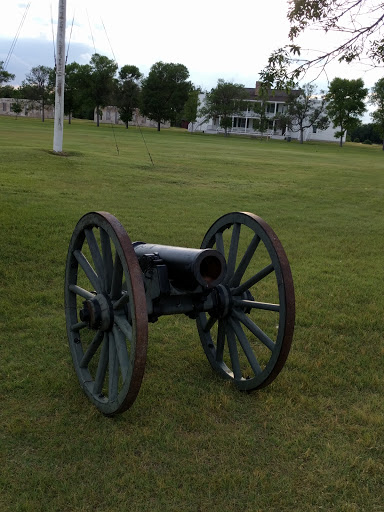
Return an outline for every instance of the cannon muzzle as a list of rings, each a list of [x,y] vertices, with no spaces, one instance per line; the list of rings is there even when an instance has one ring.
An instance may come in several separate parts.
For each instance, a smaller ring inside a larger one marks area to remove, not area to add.
[[[212,249],[194,249],[154,244],[150,244],[139,242],[135,242],[133,246],[138,259],[150,255],[157,255],[164,263],[167,267],[169,281],[175,288],[183,290],[193,290],[199,285],[206,289],[210,289],[220,284],[224,279],[226,272],[226,262],[224,256],[216,250]]]

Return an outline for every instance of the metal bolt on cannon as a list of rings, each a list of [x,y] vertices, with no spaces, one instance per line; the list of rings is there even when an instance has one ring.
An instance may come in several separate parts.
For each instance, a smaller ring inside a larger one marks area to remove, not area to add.
[[[295,312],[294,290],[290,267],[282,245],[273,231],[263,219],[250,213],[234,212],[222,216],[208,230],[199,249],[193,249],[131,241],[120,222],[108,212],[92,212],[83,216],[76,225],[69,245],[65,281],[65,305],[68,339],[73,361],[81,387],[94,405],[106,416],[124,412],[134,403],[140,388],[145,368],[149,322],[155,322],[163,315],[184,314],[195,320],[202,347],[212,368],[223,378],[231,380],[238,389],[248,391],[264,387],[274,380],[283,367],[289,352],[293,336]]]

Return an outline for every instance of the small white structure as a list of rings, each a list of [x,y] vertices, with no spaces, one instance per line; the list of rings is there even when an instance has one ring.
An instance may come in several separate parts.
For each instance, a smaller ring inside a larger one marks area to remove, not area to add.
[[[107,106],[101,109],[100,124],[125,124],[120,118],[117,106]],[[150,127],[157,128],[157,122],[146,117],[140,114],[139,109],[135,109],[132,120],[127,125],[131,126]],[[171,123],[167,122],[165,123],[161,123],[161,128],[169,128]],[[95,108],[94,116],[94,120],[96,123],[96,110]]]
[[[253,121],[260,118],[252,109],[248,109],[241,114],[243,115],[232,116],[232,126],[226,131],[231,134],[237,134],[253,136],[264,136],[268,138],[281,139],[300,139],[300,131],[286,131],[285,126],[282,126],[277,116],[285,112],[288,95],[283,91],[272,91],[267,99],[266,112],[266,116],[268,119],[268,128],[262,133],[253,127]],[[202,132],[210,134],[224,133],[224,129],[220,127],[220,117],[207,120],[201,116],[193,124],[189,123],[188,130],[195,132]],[[304,130],[304,141],[324,141],[333,142],[340,141],[334,135],[336,129],[332,124],[325,130],[321,130],[314,126]],[[247,88],[249,95],[249,103],[261,103],[259,96],[260,82],[256,82],[255,88]],[[204,106],[206,93],[199,94],[200,106]]]
[[[41,118],[41,104],[37,101],[33,101],[25,99],[21,99],[17,100],[14,98],[0,98],[0,115],[11,116],[16,117],[16,114],[16,113],[12,111],[12,105],[17,102],[23,107],[22,111],[17,116],[20,117],[24,117]],[[45,119],[54,119],[54,105],[45,105],[44,114]]]

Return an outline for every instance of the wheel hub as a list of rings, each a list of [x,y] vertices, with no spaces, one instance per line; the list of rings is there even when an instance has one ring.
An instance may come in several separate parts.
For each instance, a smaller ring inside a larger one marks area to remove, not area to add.
[[[224,318],[228,315],[232,308],[232,296],[229,287],[223,285],[219,285],[213,289],[214,295],[215,305],[211,313],[214,317],[220,318]]]
[[[93,298],[83,302],[83,307],[79,312],[81,321],[86,322],[90,329],[97,330],[107,331],[112,328],[114,319],[112,303],[107,295],[99,294]]]

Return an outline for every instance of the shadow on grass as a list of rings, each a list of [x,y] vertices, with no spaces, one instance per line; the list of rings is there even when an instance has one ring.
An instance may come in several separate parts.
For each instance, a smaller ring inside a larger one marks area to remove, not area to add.
[[[63,157],[80,157],[84,156],[84,153],[79,152],[75,151],[63,152],[56,152],[52,150],[47,150],[43,149],[42,151],[49,154],[56,156]]]

